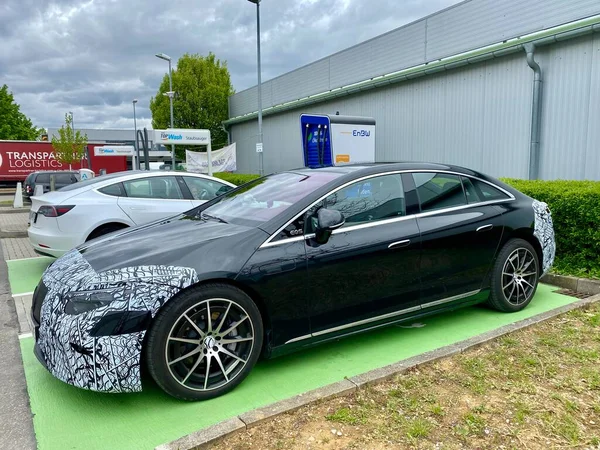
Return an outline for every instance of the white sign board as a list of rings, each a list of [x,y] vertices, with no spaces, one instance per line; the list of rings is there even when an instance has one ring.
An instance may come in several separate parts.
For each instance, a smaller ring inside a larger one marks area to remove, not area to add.
[[[165,130],[154,130],[154,143],[156,144],[195,145],[208,145],[210,142],[210,130],[204,130],[174,129],[169,129]]]
[[[94,173],[92,170],[86,169],[81,169],[78,171],[80,176],[80,181],[88,180],[89,179],[93,178],[95,174]]]
[[[213,172],[230,172],[236,170],[236,144],[234,143],[217,151],[212,151],[212,164]],[[208,162],[207,153],[199,152],[193,152],[186,150],[186,170],[190,172],[199,173],[208,173]]]
[[[135,148],[132,146],[94,146],[94,156],[132,156],[135,152]]]
[[[332,156],[334,166],[335,165],[375,162],[375,125],[361,125],[353,124],[331,123],[331,142],[334,154]]]
[[[256,143],[256,152],[258,153],[262,153],[263,151],[263,143]]]

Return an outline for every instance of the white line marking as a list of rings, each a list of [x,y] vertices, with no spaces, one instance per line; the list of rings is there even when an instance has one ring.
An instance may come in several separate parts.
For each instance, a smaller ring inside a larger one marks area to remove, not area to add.
[[[19,261],[36,259],[49,258],[51,257],[41,256],[37,256],[35,257],[25,258],[11,259],[5,260],[8,262]]]
[[[13,298],[25,296],[33,295],[34,291],[31,291],[31,292],[15,294],[11,295],[13,296]]]
[[[22,333],[18,335],[19,340],[28,338],[33,337],[33,336],[32,332],[28,332],[26,333]]]

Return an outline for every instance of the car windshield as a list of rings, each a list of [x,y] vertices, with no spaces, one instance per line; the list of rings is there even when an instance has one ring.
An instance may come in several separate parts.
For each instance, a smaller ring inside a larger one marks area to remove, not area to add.
[[[273,218],[287,209],[293,204],[339,176],[339,173],[331,172],[316,172],[308,174],[304,173],[287,172],[271,175],[251,182],[222,196],[219,202],[201,211],[201,216],[251,226],[257,226]]]

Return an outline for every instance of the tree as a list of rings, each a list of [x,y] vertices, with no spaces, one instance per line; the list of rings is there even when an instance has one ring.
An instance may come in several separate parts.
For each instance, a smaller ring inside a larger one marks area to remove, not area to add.
[[[210,129],[212,149],[219,149],[227,144],[227,134],[222,128],[221,123],[228,118],[228,97],[234,93],[226,63],[217,59],[212,52],[206,57],[196,54],[185,54],[178,61],[172,75],[174,96],[173,100],[174,120],[174,127],[188,129]],[[154,129],[165,129],[170,127],[170,115],[169,98],[165,95],[169,90],[169,77],[167,72],[162,81],[156,96],[150,100],[150,108],[152,115],[152,125]],[[180,146],[176,146],[177,157],[185,160],[185,149]]]
[[[41,131],[32,124],[31,120],[24,115],[20,110],[20,106],[14,102],[14,98],[12,93],[10,93],[6,84],[0,88],[0,139],[7,140],[35,140],[40,138]]]
[[[54,150],[55,158],[62,163],[69,164],[70,169],[72,164],[81,160],[84,154],[85,148],[87,145],[87,134],[82,135],[80,131],[74,131],[73,127],[72,116],[68,114],[65,114],[65,124],[58,131],[59,136],[53,135],[51,140],[52,146]]]

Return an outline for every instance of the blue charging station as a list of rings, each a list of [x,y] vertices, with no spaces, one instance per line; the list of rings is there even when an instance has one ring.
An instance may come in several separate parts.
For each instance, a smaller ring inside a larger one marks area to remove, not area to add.
[[[314,168],[354,163],[375,162],[375,119],[367,117],[332,115],[322,115],[302,114],[300,118],[303,156],[305,167]]]

